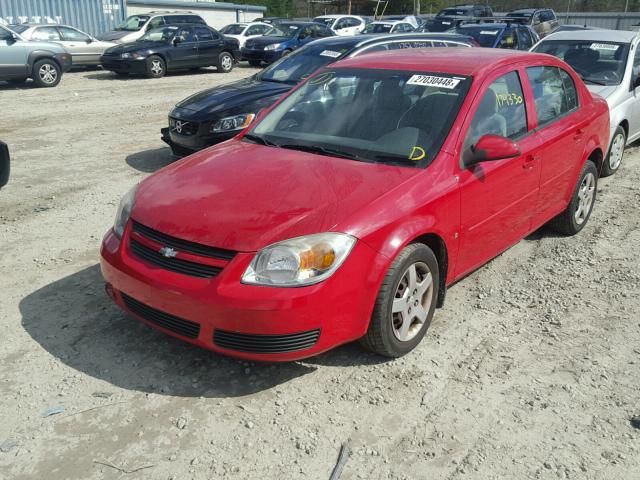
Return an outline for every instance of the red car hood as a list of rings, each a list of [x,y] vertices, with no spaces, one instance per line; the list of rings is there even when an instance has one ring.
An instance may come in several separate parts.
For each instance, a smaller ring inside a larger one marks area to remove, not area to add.
[[[303,235],[328,231],[355,212],[420,171],[416,169],[366,163],[232,140],[213,148],[191,156],[166,168],[143,181],[138,190],[132,216],[138,222],[172,236],[211,246],[239,251],[255,251],[275,242]]]

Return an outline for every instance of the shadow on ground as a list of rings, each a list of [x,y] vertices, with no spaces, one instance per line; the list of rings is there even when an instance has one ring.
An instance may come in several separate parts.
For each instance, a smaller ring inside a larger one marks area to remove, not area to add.
[[[174,396],[215,398],[244,396],[266,390],[314,372],[318,365],[347,367],[378,363],[386,359],[365,352],[354,344],[344,346],[308,361],[273,364],[251,363],[225,357],[180,341],[146,326],[132,318],[116,307],[103,291],[103,281],[97,264],[50,284],[30,294],[19,303],[23,326],[29,335],[54,357],[76,370],[124,389]]]
[[[152,173],[180,159],[174,155],[173,155],[169,147],[164,147],[138,152],[127,156],[125,160],[128,165],[139,171],[147,173]]]

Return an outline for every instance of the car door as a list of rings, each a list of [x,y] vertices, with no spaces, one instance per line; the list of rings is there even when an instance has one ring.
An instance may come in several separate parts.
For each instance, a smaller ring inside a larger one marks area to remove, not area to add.
[[[0,26],[0,79],[17,78],[26,78],[27,74],[27,50],[23,43],[15,40],[12,32]]]
[[[72,60],[74,64],[98,64],[104,48],[102,48],[100,42],[94,42],[90,36],[70,27],[60,26],[57,28],[61,35],[61,43],[66,50],[72,55]]]
[[[456,265],[456,276],[460,277],[476,268],[521,239],[530,232],[531,222],[538,196],[540,176],[540,138],[530,125],[531,118],[525,105],[530,101],[523,88],[522,77],[524,73],[520,68],[509,71],[496,73],[484,83],[463,125],[459,150],[460,166],[473,147],[483,135],[497,135],[511,139],[518,144],[521,153],[517,157],[480,163],[460,171],[459,177],[461,205],[460,248]]]
[[[564,208],[573,188],[573,176],[576,166],[583,154],[585,140],[584,135],[589,120],[580,115],[578,96],[574,81],[568,73],[559,67],[542,65],[526,68],[526,77],[531,89],[534,100],[532,107],[535,113],[536,129],[543,140],[539,198],[536,217],[533,222],[538,225],[549,219],[550,215],[558,213]]]
[[[198,45],[196,41],[194,33],[190,27],[177,26],[177,31],[173,38],[173,43],[167,49],[168,68],[190,68],[200,66],[198,56]]]
[[[631,114],[629,120],[629,130],[628,141],[637,140],[640,135],[640,42],[636,41],[632,57],[630,60],[632,64],[631,83],[630,87],[633,97],[633,102],[631,108]]]
[[[215,65],[222,50],[224,43],[223,36],[208,27],[195,27],[195,34],[197,42],[198,52],[198,57],[199,65],[204,66],[208,66]]]

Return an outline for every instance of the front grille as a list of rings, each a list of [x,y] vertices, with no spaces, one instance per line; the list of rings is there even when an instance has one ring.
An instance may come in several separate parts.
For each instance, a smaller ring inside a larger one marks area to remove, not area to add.
[[[172,131],[184,136],[192,136],[198,133],[199,128],[199,124],[195,122],[190,122],[182,120],[169,117],[169,125]]]
[[[193,339],[198,338],[200,330],[200,324],[186,320],[153,308],[121,292],[124,303],[129,310],[135,314],[148,321],[165,329],[185,337]]]
[[[208,246],[170,236],[160,232],[134,221],[133,222],[133,231],[140,234],[165,246],[168,246],[184,252],[207,257],[229,261],[234,258],[237,252]]]
[[[317,343],[320,333],[319,329],[291,334],[270,335],[245,334],[219,330],[215,330],[213,336],[214,344],[222,348],[244,352],[268,354],[271,353],[284,353],[302,350],[310,348]]]
[[[131,250],[136,256],[147,262],[167,270],[182,274],[196,277],[207,278],[214,277],[222,271],[222,268],[214,266],[206,265],[192,262],[176,258],[168,258],[157,251],[131,238],[130,242]]]

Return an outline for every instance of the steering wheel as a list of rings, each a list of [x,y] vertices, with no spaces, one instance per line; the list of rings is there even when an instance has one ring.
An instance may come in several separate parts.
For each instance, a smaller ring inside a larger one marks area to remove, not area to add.
[[[299,131],[301,126],[304,122],[306,116],[301,112],[294,112],[288,112],[278,123],[276,129],[282,131]]]

